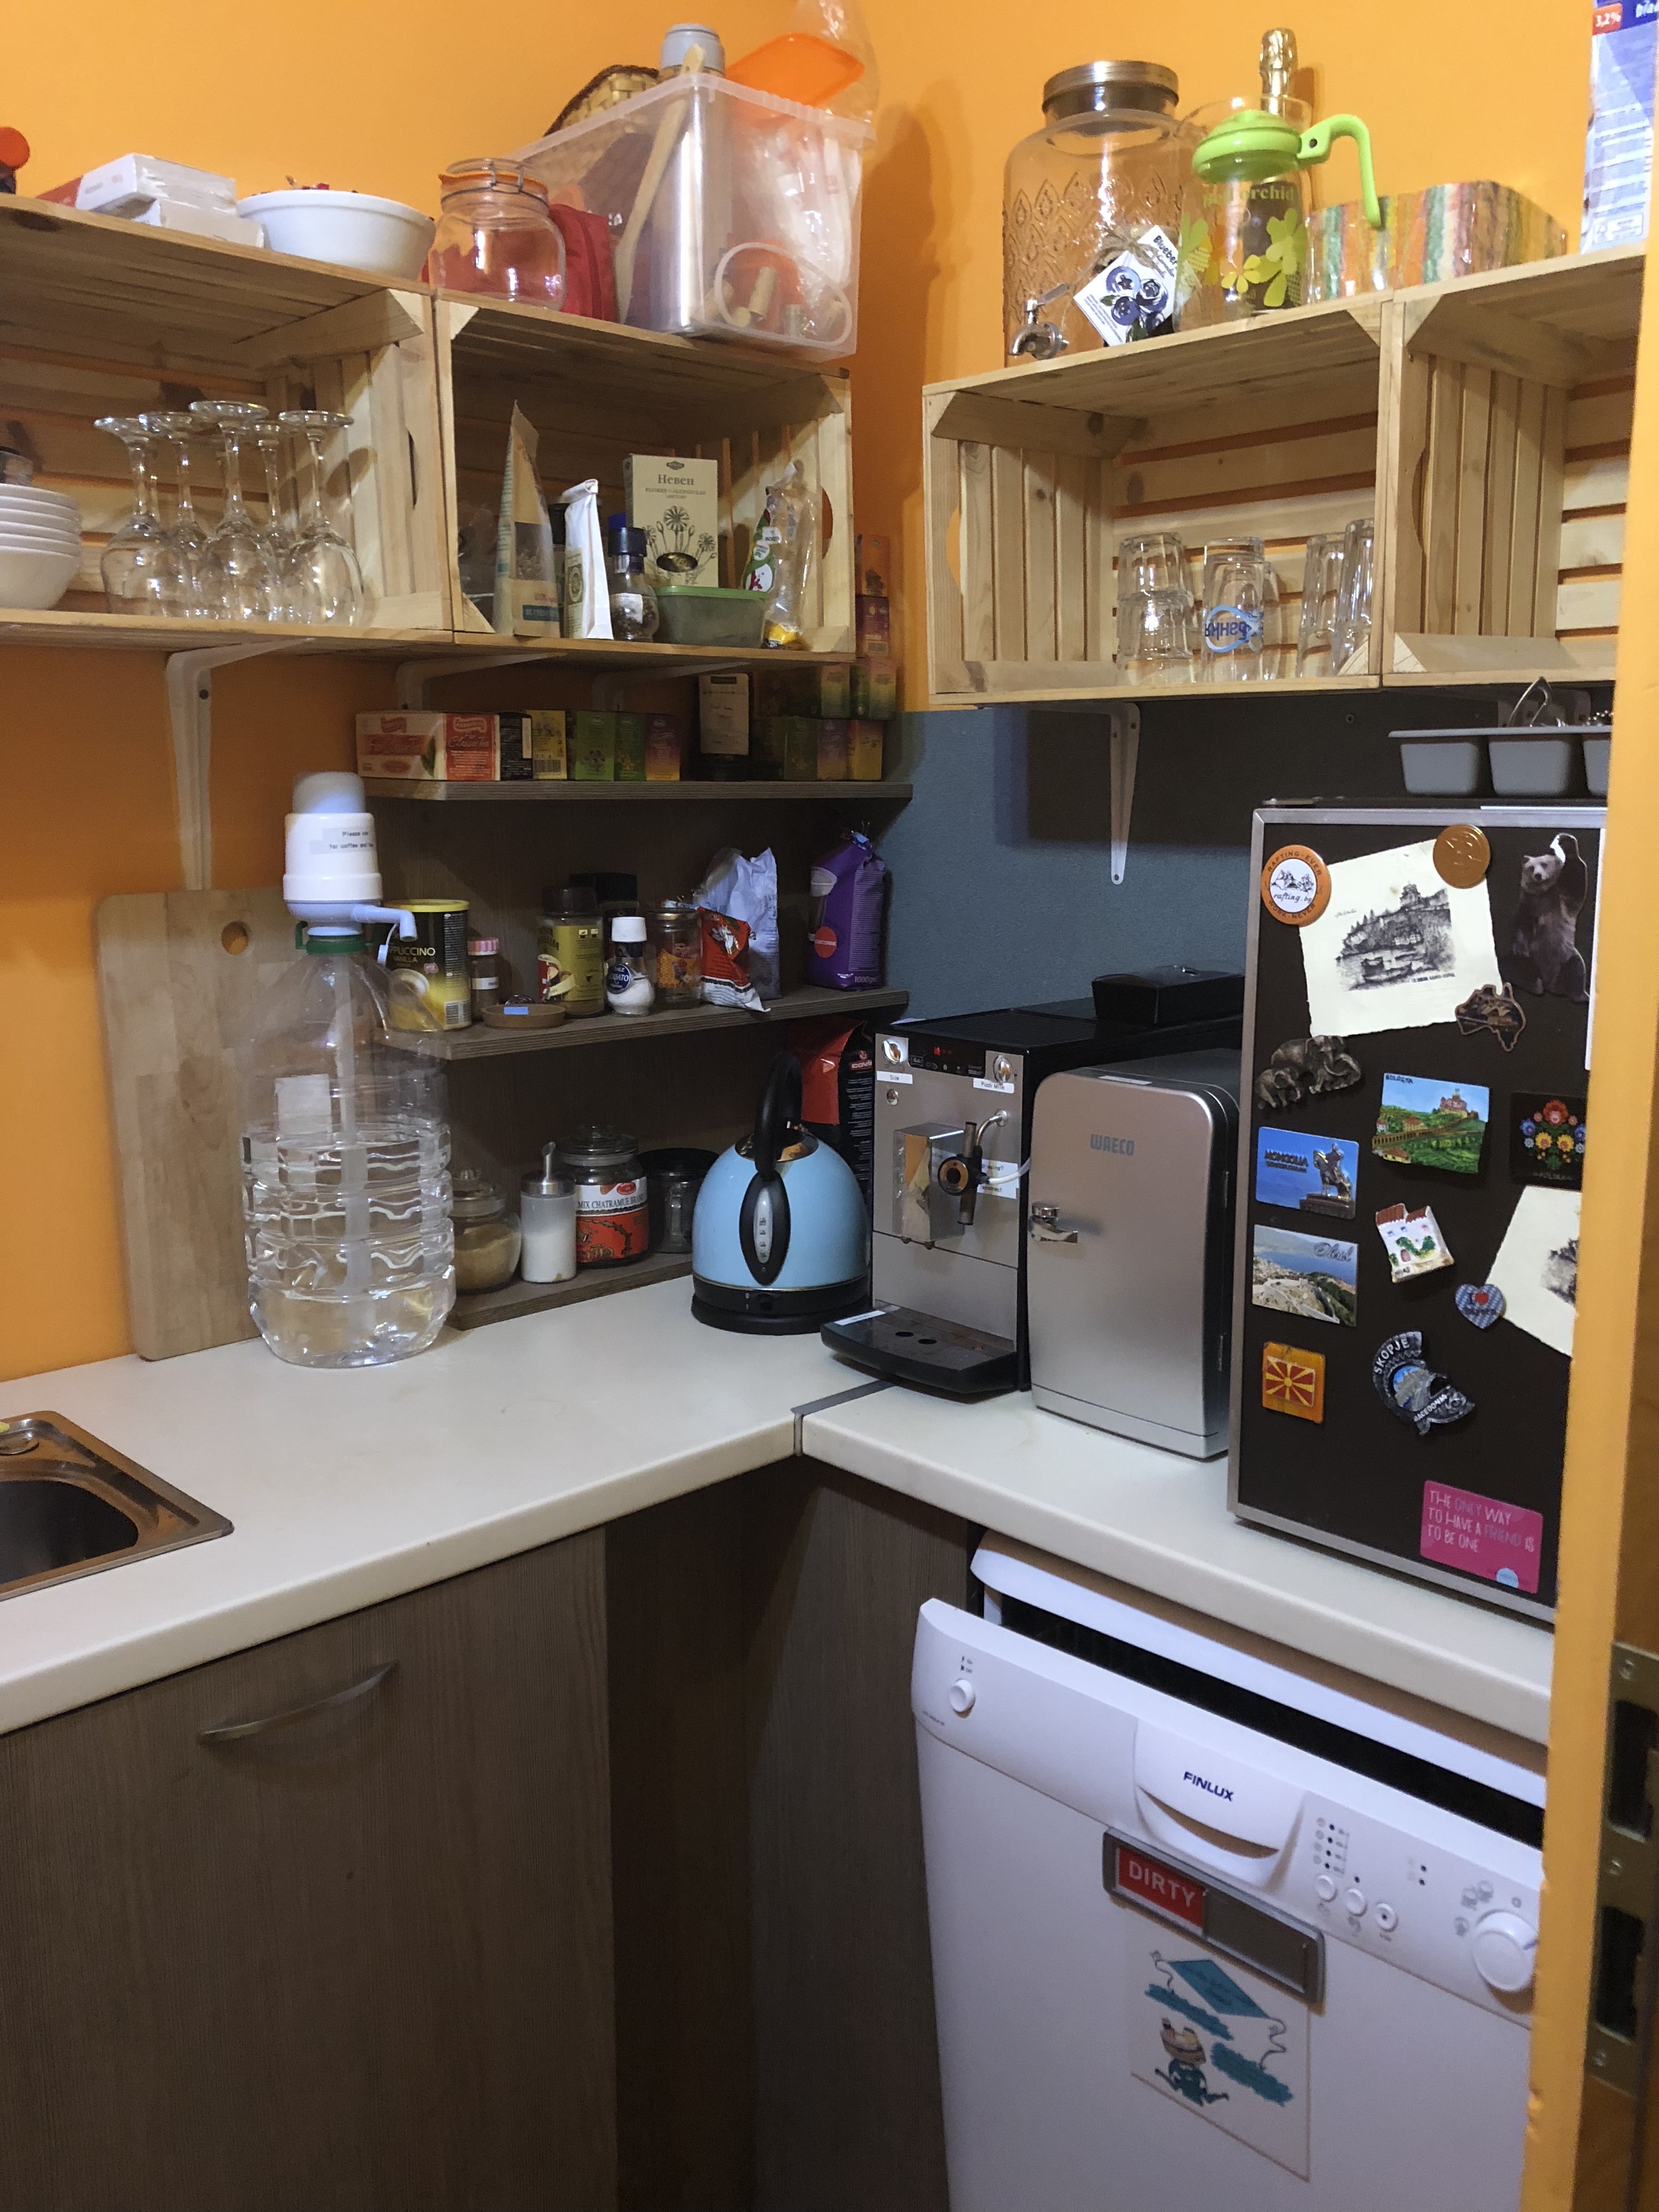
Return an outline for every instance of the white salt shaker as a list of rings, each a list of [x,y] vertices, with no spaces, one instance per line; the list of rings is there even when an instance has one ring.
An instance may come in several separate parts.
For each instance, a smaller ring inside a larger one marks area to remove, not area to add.
[[[576,1199],[574,1181],[557,1169],[556,1143],[545,1145],[541,1169],[530,1170],[522,1176],[520,1215],[522,1238],[520,1274],[525,1281],[548,1283],[571,1280],[576,1277]]]

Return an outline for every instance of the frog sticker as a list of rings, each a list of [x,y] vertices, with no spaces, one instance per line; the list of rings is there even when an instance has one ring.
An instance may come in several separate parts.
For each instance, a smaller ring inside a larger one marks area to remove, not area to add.
[[[1309,2176],[1308,2007],[1230,1960],[1224,1962],[1197,1944],[1170,1947],[1149,1939],[1143,1954],[1132,1946],[1128,1990],[1131,2070],[1152,2089],[1305,2180]]]

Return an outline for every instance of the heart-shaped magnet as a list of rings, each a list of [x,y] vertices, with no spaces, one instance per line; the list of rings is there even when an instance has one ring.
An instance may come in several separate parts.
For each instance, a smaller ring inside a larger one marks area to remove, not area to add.
[[[1504,1310],[1504,1301],[1502,1291],[1492,1283],[1479,1285],[1462,1284],[1457,1286],[1455,1295],[1457,1308],[1463,1316],[1483,1331],[1501,1317]]]

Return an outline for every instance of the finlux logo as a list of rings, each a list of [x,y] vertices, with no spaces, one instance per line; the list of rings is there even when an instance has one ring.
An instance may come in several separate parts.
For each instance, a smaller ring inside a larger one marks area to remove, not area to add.
[[[1187,1769],[1182,1777],[1184,1782],[1222,1801],[1231,1802],[1235,1795],[1233,1789],[1221,1785]]]
[[[1091,1148],[1096,1151],[1132,1157],[1135,1148],[1134,1139],[1102,1133],[1092,1133],[1090,1139]]]

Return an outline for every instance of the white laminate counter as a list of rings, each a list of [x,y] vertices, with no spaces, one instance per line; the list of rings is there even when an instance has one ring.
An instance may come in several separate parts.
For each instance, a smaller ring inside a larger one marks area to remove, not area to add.
[[[798,1444],[821,1460],[1240,1628],[1538,1742],[1547,1737],[1551,1638],[1546,1630],[1234,1522],[1224,1510],[1224,1461],[1197,1464],[1037,1413],[1025,1396],[964,1407],[897,1389],[876,1389],[811,1338],[750,1339],[707,1329],[690,1317],[687,1285],[678,1280],[445,1338],[420,1358],[384,1369],[325,1375],[283,1366],[257,1341],[151,1364],[127,1358],[0,1383],[0,1417],[53,1410],[234,1522],[232,1535],[0,1601],[0,1732],[412,1589],[787,1456]]]

